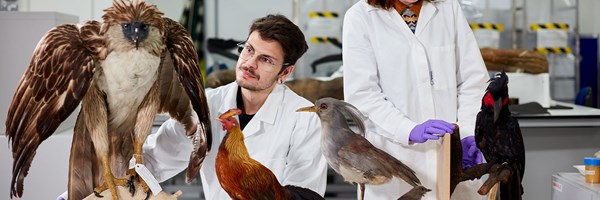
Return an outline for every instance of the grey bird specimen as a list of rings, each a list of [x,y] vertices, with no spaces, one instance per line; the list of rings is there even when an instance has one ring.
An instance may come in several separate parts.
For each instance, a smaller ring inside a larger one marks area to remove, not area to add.
[[[417,186],[415,187],[397,199],[400,200],[420,200],[427,192],[431,191],[430,189],[426,188],[423,186]]]
[[[337,173],[344,177],[345,181],[358,184],[361,192],[361,199],[364,199],[364,184],[378,185],[387,183],[391,181],[394,176],[403,180],[414,187],[421,186],[420,181],[413,170],[392,156],[372,145],[368,140],[363,137],[365,132],[365,126],[362,115],[353,105],[333,98],[323,98],[316,101],[315,106],[304,107],[297,110],[297,112],[316,112],[320,118],[322,129],[321,150],[329,164]],[[355,122],[359,130],[360,135],[351,130],[347,122],[347,117]]]

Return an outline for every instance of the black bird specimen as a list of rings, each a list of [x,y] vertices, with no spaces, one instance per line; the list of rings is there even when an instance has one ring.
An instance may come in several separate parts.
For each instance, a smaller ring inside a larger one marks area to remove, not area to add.
[[[502,180],[500,184],[500,199],[505,200],[509,199],[514,200],[522,199],[523,189],[521,182],[524,174],[525,162],[525,152],[523,140],[520,128],[517,119],[511,116],[508,104],[508,78],[505,72],[501,72],[491,79],[482,100],[481,111],[477,114],[475,135],[477,146],[481,151],[489,166],[500,165],[500,169],[496,170],[489,169],[490,178],[503,177],[503,174],[511,173],[506,180],[498,179]]]
[[[359,110],[350,104],[333,98],[323,98],[316,101],[315,106],[306,107],[296,110],[301,111],[316,112],[321,121],[322,131],[321,150],[329,164],[337,173],[344,177],[345,181],[358,184],[361,191],[361,200],[364,198],[364,185],[369,184],[378,185],[387,183],[394,177],[400,178],[414,187],[422,186],[420,181],[413,170],[389,154],[377,148],[361,135],[365,134],[365,127],[362,115]],[[359,130],[360,135],[351,130],[347,122],[347,117],[355,122]]]

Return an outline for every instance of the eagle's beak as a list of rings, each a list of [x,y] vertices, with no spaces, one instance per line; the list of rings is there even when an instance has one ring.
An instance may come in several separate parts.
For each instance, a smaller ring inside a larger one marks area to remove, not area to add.
[[[150,25],[144,23],[139,21],[133,21],[133,22],[121,24],[124,35],[127,39],[129,41],[134,45],[136,49],[138,49],[143,41],[149,36],[150,30]]]
[[[317,110],[315,106],[306,106],[308,107],[303,107],[296,110],[296,112],[317,112]]]
[[[137,50],[139,48],[139,44],[141,39],[140,35],[143,34],[140,31],[142,24],[143,23],[137,22],[133,22],[132,25],[133,33],[131,37],[132,37],[131,39],[134,43]]]

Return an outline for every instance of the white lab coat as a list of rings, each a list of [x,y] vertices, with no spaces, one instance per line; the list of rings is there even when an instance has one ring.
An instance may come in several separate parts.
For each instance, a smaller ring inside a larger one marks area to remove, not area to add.
[[[457,0],[443,0],[432,3],[424,1],[420,13],[414,35],[395,9],[386,10],[368,5],[365,0],[358,2],[346,12],[343,27],[343,44],[344,86],[345,100],[354,105],[368,116],[379,129],[375,134],[368,134],[367,138],[375,145],[402,161],[415,170],[423,185],[433,190],[422,199],[435,199],[436,194],[435,190],[437,177],[437,150],[440,145],[438,141],[431,141],[421,144],[408,144],[410,131],[417,125],[429,119],[439,119],[459,124],[461,138],[474,135],[475,117],[480,108],[481,100],[489,78],[476,41]],[[381,186],[367,186],[365,199],[395,199],[411,188],[403,181],[397,181]],[[477,187],[480,181],[461,183]],[[453,197],[462,192],[463,188],[457,188]],[[471,196],[458,199],[471,199],[479,197]],[[465,194],[476,194],[475,190]]]
[[[299,113],[294,110],[302,107],[312,105],[309,101],[297,95],[286,86],[277,84],[263,105],[243,130],[245,143],[251,157],[264,165],[272,171],[282,185],[294,185],[308,188],[322,195],[325,195],[327,162],[320,152],[320,122],[317,115],[313,113]],[[187,167],[190,153],[192,148],[191,142],[184,136],[185,132],[181,125],[173,120],[167,120],[156,133],[149,136],[144,146],[144,154],[146,163],[157,179],[161,182],[177,174]],[[230,199],[228,195],[221,187],[215,172],[215,161],[219,146],[226,132],[222,130],[222,125],[214,119],[211,123],[214,138],[211,151],[203,163],[200,171],[202,184],[206,199]],[[227,85],[206,92],[211,116],[213,118],[236,106],[236,97],[238,85],[234,82]]]

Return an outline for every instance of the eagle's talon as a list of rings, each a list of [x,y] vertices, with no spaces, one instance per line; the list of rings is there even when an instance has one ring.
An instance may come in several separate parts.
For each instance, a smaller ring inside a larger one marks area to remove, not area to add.
[[[95,196],[99,198],[103,198],[105,196],[100,195],[100,193],[98,193],[95,189],[93,192]]]
[[[135,178],[135,176],[133,175],[131,175],[129,181],[128,180],[129,192],[130,192],[132,197],[135,195],[136,190],[134,182]]]
[[[146,192],[146,198],[143,200],[148,200],[150,196],[150,192],[152,191],[149,190],[147,191]]]

